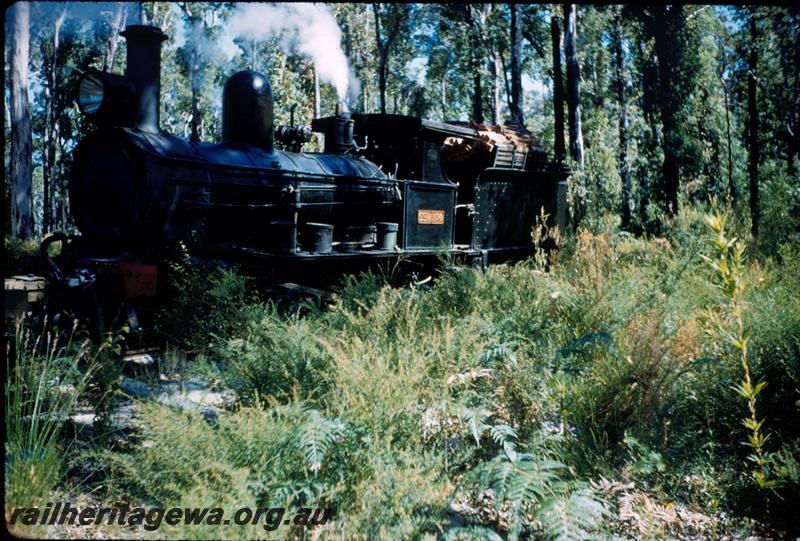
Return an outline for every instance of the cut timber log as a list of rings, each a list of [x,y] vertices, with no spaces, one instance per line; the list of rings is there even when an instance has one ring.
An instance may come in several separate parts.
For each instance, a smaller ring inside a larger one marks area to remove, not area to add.
[[[466,126],[475,130],[475,138],[450,137],[444,143],[444,162],[455,161],[464,161],[471,158],[479,159],[495,166],[510,168],[524,168],[529,150],[539,154],[543,152],[538,140],[523,126],[506,122],[504,126],[473,123],[452,123]]]

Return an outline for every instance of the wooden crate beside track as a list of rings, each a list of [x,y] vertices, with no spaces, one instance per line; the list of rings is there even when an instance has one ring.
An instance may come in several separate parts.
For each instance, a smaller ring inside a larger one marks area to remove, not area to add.
[[[13,276],[4,280],[5,301],[5,319],[11,318],[15,320],[21,317],[27,312],[31,310],[34,305],[44,300],[45,292],[45,277],[29,274],[23,275]]]

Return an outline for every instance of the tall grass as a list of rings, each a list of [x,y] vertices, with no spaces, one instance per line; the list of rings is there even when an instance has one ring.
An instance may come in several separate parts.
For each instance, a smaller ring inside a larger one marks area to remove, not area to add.
[[[6,358],[5,417],[6,442],[5,485],[6,507],[25,507],[41,503],[61,478],[65,448],[60,439],[63,429],[78,398],[90,380],[97,366],[91,355],[92,349],[87,341],[74,341],[75,331],[65,338],[48,332],[36,334],[21,321],[16,327],[14,341],[7,344]]]

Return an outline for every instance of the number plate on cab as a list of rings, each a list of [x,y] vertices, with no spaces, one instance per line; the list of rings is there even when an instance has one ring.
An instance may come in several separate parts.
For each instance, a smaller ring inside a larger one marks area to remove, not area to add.
[[[425,210],[419,209],[417,212],[417,224],[434,225],[441,225],[445,223],[445,210]]]

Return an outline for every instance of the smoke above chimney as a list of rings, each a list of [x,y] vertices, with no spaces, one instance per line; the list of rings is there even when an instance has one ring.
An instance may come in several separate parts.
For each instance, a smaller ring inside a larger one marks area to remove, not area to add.
[[[287,3],[272,5],[252,3],[240,6],[226,24],[226,29],[232,36],[252,41],[261,41],[278,37],[281,49],[287,53],[302,55],[312,60],[321,81],[331,84],[336,90],[340,101],[354,100],[360,92],[360,84],[341,45],[342,33],[335,18],[328,7],[323,4],[299,3]]]

